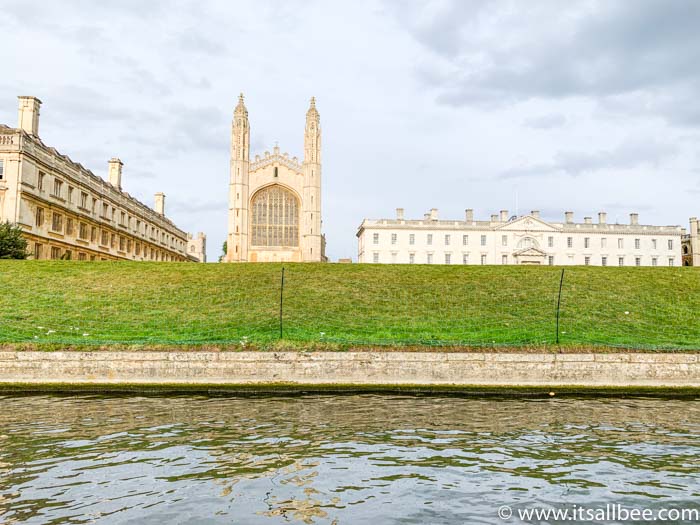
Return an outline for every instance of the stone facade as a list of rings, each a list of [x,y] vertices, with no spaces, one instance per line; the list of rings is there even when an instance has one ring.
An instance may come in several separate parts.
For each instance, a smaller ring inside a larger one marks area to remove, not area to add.
[[[320,117],[313,97],[307,112],[304,139],[304,156],[302,162],[286,153],[281,153],[279,147],[275,146],[272,153],[266,151],[263,156],[255,155],[254,160],[250,161],[250,124],[242,93],[233,115],[231,149],[228,229],[226,262],[270,262],[291,261],[318,262],[325,261],[325,240],[321,232],[321,138]]]
[[[202,232],[198,232],[197,236],[193,238],[192,234],[188,234],[187,251],[188,258],[194,262],[206,263],[206,235]]]
[[[358,262],[365,263],[432,264],[522,264],[555,265],[634,266],[681,266],[681,241],[685,231],[681,226],[653,226],[640,224],[636,213],[630,214],[630,224],[609,224],[605,212],[599,213],[597,223],[587,216],[582,223],[575,223],[572,212],[566,212],[564,222],[550,223],[541,219],[538,210],[524,216],[510,216],[506,209],[484,221],[474,220],[473,210],[467,209],[463,220],[439,220],[437,210],[433,209],[420,220],[405,220],[402,209],[397,209],[396,219],[364,220],[358,230]]]
[[[39,137],[39,116],[41,101],[34,97],[19,97],[19,123],[17,129],[0,125],[0,220],[18,224],[23,228],[33,258],[42,259],[187,261],[188,236],[165,216],[165,195],[159,192],[155,197],[155,209],[150,208],[122,190],[122,177],[123,163],[116,157],[108,162],[108,180],[104,180],[53,148],[45,145]]]
[[[684,266],[700,266],[700,221],[698,221],[697,217],[690,217],[690,225],[689,234],[683,236],[682,243],[682,258]]]

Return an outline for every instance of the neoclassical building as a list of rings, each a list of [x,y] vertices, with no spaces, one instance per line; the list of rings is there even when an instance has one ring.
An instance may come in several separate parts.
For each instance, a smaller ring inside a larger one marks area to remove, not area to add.
[[[263,156],[257,155],[250,161],[250,124],[242,93],[233,115],[231,149],[227,251],[226,262],[266,262],[295,261],[316,262],[325,261],[325,240],[321,230],[321,138],[320,117],[313,97],[307,112],[304,139],[304,153],[302,162],[286,153],[280,153],[279,147],[275,146],[271,155],[267,150]]]
[[[683,236],[682,245],[683,266],[700,266],[700,222],[697,217],[691,217],[689,223],[690,228],[688,234]]]
[[[408,220],[404,218],[403,209],[397,209],[396,219],[364,220],[358,230],[358,263],[409,264],[498,264],[626,266],[678,266],[682,265],[681,244],[685,231],[681,226],[656,226],[640,224],[637,213],[631,213],[628,224],[607,223],[607,213],[599,212],[597,222],[586,216],[583,222],[575,222],[573,212],[566,212],[563,222],[548,222],[542,219],[538,211],[522,216],[510,216],[507,210],[491,216],[489,220],[475,220],[473,210],[467,209],[463,220],[438,220],[438,210],[433,209],[420,220]]]
[[[195,260],[187,255],[188,235],[165,216],[165,193],[156,193],[154,210],[140,202],[122,189],[123,162],[113,157],[108,164],[108,181],[102,178],[43,143],[39,136],[39,121],[41,101],[34,97],[19,97],[19,123],[16,129],[0,124],[0,221],[7,221],[20,225],[28,242],[32,259],[175,261]]]

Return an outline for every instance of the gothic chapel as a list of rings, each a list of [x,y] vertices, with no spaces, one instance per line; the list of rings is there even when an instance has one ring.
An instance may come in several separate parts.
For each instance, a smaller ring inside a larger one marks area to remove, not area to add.
[[[271,155],[268,151],[250,161],[250,129],[247,111],[242,93],[233,115],[230,173],[228,230],[226,262],[325,262],[325,239],[321,232],[321,140],[320,117],[312,97],[307,113],[304,140],[304,156],[302,162],[286,153],[280,153],[279,147],[275,146]]]

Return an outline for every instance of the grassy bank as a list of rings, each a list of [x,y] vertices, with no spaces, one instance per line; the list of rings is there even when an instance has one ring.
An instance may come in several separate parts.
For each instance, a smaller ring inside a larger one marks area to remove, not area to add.
[[[34,345],[204,345],[231,344],[242,348],[280,346],[280,280],[282,264],[210,265],[155,263],[95,263],[71,261],[0,261],[0,343],[28,343]],[[284,347],[315,346],[342,349],[349,345],[426,345],[502,347],[546,347],[556,342],[556,316],[561,267],[425,266],[286,264],[282,321]],[[587,346],[674,349],[699,349],[700,341],[700,268],[616,268],[568,267],[565,272],[562,290],[559,329],[560,343],[566,347]]]

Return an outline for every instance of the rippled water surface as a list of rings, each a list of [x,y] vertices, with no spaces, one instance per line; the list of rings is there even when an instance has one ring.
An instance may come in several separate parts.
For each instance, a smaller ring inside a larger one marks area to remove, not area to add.
[[[506,523],[495,515],[500,505],[619,504],[634,507],[697,507],[700,500],[700,400],[571,398],[512,399],[359,395],[353,396],[265,397],[135,397],[41,396],[0,398],[0,523],[338,523]]]

